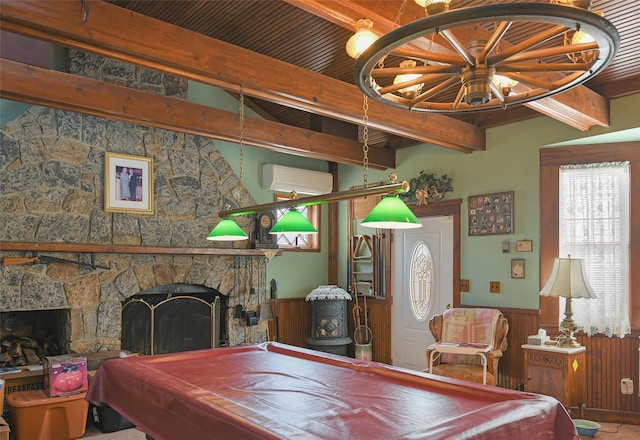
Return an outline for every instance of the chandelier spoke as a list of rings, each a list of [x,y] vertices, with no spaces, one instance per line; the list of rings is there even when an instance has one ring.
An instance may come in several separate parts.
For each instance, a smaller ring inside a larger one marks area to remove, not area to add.
[[[372,70],[372,77],[376,78],[390,76],[394,76],[402,74],[419,74],[423,75],[443,73],[448,73],[452,74],[461,72],[457,66],[441,65],[429,65],[427,66],[418,66],[411,68],[391,67],[379,68]]]
[[[542,32],[519,43],[505,50],[500,54],[492,58],[494,63],[498,63],[511,57],[543,43],[554,38],[564,34],[568,29],[564,26],[556,26],[546,31]]]
[[[514,63],[506,65],[500,66],[499,72],[517,72],[521,71],[526,72],[585,72],[589,67],[589,63],[548,63],[544,64],[528,63]]]
[[[414,108],[413,107],[418,104],[428,99],[430,99],[447,90],[455,85],[459,84],[459,79],[456,77],[452,77],[447,80],[441,83],[427,91],[419,95],[410,102],[410,107]]]
[[[482,63],[486,63],[488,54],[492,52],[497,45],[502,39],[511,26],[513,22],[511,21],[502,21],[497,27],[492,35],[487,42],[484,48],[477,56],[478,62]]]
[[[379,92],[384,95],[384,94],[391,93],[405,89],[409,88],[416,85],[425,83],[429,81],[436,81],[448,77],[452,76],[448,74],[438,74],[436,75],[425,75],[409,81],[401,82],[385,87],[380,88]],[[457,80],[457,77],[453,77],[454,80]]]
[[[457,39],[455,35],[451,30],[447,29],[441,29],[440,33],[449,43],[461,57],[465,60],[467,64],[471,66],[475,66],[476,62],[475,57],[471,55],[461,42]]]
[[[445,54],[446,53],[431,52],[403,47],[399,47],[391,51],[392,55],[408,58],[418,59],[422,61],[429,61],[463,67],[466,63],[464,59],[457,55]]]
[[[542,59],[575,53],[590,51],[598,48],[597,43],[591,42],[593,43],[583,43],[579,44],[558,46],[559,47],[545,48],[537,49],[516,54],[512,56],[507,60],[502,59],[498,60],[498,56],[493,56],[489,57],[488,62],[492,65],[499,66],[505,63],[510,63],[524,61],[529,61],[533,60],[538,61]]]

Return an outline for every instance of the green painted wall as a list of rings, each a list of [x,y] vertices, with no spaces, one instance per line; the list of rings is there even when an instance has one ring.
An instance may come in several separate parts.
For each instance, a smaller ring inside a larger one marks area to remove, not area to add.
[[[453,193],[447,193],[446,199],[462,198],[461,251],[461,278],[470,280],[470,292],[461,294],[463,304],[535,309],[539,307],[538,293],[539,289],[539,148],[558,143],[570,143],[578,139],[577,143],[590,143],[590,137],[594,135],[599,142],[640,140],[640,94],[613,101],[611,106],[612,126],[608,128],[594,128],[585,133],[543,116],[535,119],[494,128],[487,130],[487,151],[468,154],[454,152],[430,145],[421,145],[398,151],[396,172],[400,180],[407,180],[418,175],[421,170],[439,175],[446,174],[453,179]],[[502,191],[514,191],[514,222],[515,230],[513,234],[473,237],[467,236],[467,196]],[[352,167],[340,166],[341,189],[362,184],[362,170]],[[511,258],[525,258],[525,279],[512,279],[510,275],[510,262]],[[533,239],[533,252],[515,252],[515,241],[524,239]],[[370,171],[369,182],[386,181],[389,171]],[[489,281],[501,281],[502,293],[498,294],[489,293]],[[502,253],[502,241],[511,241],[512,253]],[[340,264],[346,268],[346,247],[342,247],[340,254],[345,256]],[[346,207],[342,207],[340,218],[346,218]],[[339,283],[346,283],[346,270]],[[341,230],[346,230],[346,221]]]

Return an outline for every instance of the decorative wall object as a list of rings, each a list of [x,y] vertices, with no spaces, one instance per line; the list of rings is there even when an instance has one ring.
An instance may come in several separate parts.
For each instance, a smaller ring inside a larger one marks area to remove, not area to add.
[[[409,180],[410,188],[408,192],[399,195],[398,197],[411,204],[416,204],[419,206],[426,205],[428,200],[441,200],[448,191],[453,191],[451,184],[452,179],[444,175],[438,178],[432,173],[426,173],[422,170],[419,175]]]
[[[151,158],[139,157],[107,152],[105,156],[105,211],[149,214],[153,214],[153,167]]]
[[[512,259],[511,262],[511,278],[521,279],[525,278],[525,260],[523,259]]]
[[[471,196],[468,197],[468,226],[469,236],[480,236],[500,234],[510,234],[514,232],[513,217],[513,211],[514,193],[511,191]]]
[[[522,240],[516,242],[516,251],[519,252],[532,252],[532,240]]]

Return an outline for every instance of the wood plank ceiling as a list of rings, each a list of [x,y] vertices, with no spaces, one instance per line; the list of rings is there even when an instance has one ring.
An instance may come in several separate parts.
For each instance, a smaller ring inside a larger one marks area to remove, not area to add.
[[[256,71],[253,81],[261,84],[245,90],[246,102],[268,121],[299,129],[323,132],[357,141],[357,127],[362,117],[361,100],[356,106],[358,91],[353,84],[353,60],[346,55],[344,48],[358,18],[371,18],[381,33],[424,16],[424,12],[411,0],[406,1],[401,14],[402,0],[373,1],[369,0],[247,0],[235,1],[213,0],[170,1],[162,0],[107,0],[103,2],[89,1],[89,19],[75,30],[63,24],[64,7],[41,12],[27,3],[4,0],[0,13],[2,27],[13,32],[85,49],[128,61],[147,58],[141,49],[123,43],[99,41],[107,35],[95,18],[117,17],[117,10],[136,13],[118,20],[121,36],[132,39],[141,38],[146,32],[122,26],[125,18],[159,30],[160,26],[138,18],[137,14],[167,23],[212,39],[210,45],[202,44],[203,58],[227,64],[226,47],[215,41],[228,43],[237,48],[237,81],[243,82],[242,71],[249,75],[247,65],[274,66]],[[406,116],[374,104],[371,111],[372,147],[384,150],[393,150],[420,142],[428,142],[465,152],[484,149],[484,129],[546,114],[582,130],[591,125],[607,125],[596,115],[582,115],[583,110],[571,102],[576,96],[562,98],[562,93],[550,109],[540,109],[533,106],[519,106],[505,110],[448,116],[430,114],[422,117],[405,111]],[[593,0],[592,10],[599,10],[614,24],[621,36],[621,48],[610,66],[582,87],[580,98],[607,107],[607,100],[640,92],[640,33],[635,31],[640,24],[640,2],[624,0]],[[168,34],[179,35],[169,27],[165,31],[167,54],[165,63],[154,53],[140,64],[182,74],[186,77],[218,76],[209,83],[221,84],[226,74],[196,65],[199,61],[176,54],[181,46],[187,54],[186,41],[170,41]],[[291,68],[292,87],[291,98],[273,88],[289,65],[304,69]],[[357,153],[348,159],[335,150],[317,156],[337,162],[355,164]],[[451,7],[456,8],[499,2],[453,0]],[[372,164],[380,168],[393,167],[394,161],[382,158]],[[2,91],[5,98],[19,96],[17,91]],[[313,102],[319,97],[318,90],[334,94]],[[116,10],[101,8],[101,4],[117,5]],[[61,18],[57,29],[54,23],[58,10]],[[254,144],[270,148],[265,140]],[[232,93],[237,93],[237,86],[226,88]],[[435,126],[442,125],[442,134]],[[309,151],[300,151],[293,154],[305,154]],[[24,98],[34,103],[36,98]]]
[[[114,4],[277,59],[353,84],[353,60],[346,55],[344,45],[353,32],[354,15],[338,20],[335,16],[347,10],[365,14],[368,9],[372,12],[368,17],[384,16],[395,19],[401,11],[402,1],[326,1],[291,0],[287,2],[266,0],[223,1],[200,0],[181,2],[127,0],[107,0]],[[592,11],[600,11],[615,25],[621,36],[621,47],[615,59],[608,68],[588,83],[587,87],[609,99],[640,91],[640,58],[636,55],[640,46],[640,33],[634,31],[640,24],[640,3],[626,0],[592,0]],[[520,106],[508,110],[478,113],[456,117],[486,128],[540,116],[535,110]],[[313,126],[311,114],[257,99],[256,105],[275,120],[292,125],[309,128]],[[399,21],[402,24],[421,17],[425,14],[413,1],[409,0]],[[453,0],[451,9],[500,2],[483,0],[465,1]],[[387,11],[395,12],[396,17],[389,17]]]

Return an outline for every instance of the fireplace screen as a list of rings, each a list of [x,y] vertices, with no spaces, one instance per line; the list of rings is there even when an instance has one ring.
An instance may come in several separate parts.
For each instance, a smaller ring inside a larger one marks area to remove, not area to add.
[[[201,286],[175,285],[160,286],[141,292],[129,298],[123,303],[122,316],[122,349],[150,355],[188,351],[218,347],[221,340],[226,340],[221,310],[225,310],[224,304],[225,297],[215,290]]]

